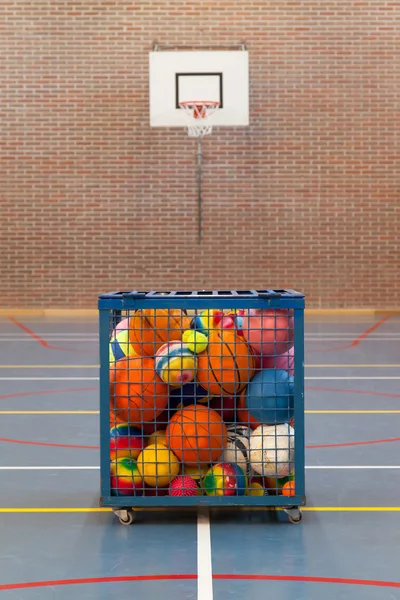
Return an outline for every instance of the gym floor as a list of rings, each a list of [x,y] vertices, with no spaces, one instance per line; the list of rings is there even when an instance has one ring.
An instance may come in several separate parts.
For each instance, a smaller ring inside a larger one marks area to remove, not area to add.
[[[97,328],[96,318],[2,317],[0,332],[1,419],[0,424],[0,599],[69,599],[75,594],[82,600],[97,598],[185,600],[231,600],[270,597],[291,600],[372,599],[391,600],[400,598],[400,580],[398,566],[400,519],[399,406],[400,316],[380,315],[373,317],[308,317],[306,324],[306,490],[308,503],[300,526],[275,520],[268,511],[244,511],[203,515],[156,512],[139,514],[138,522],[130,527],[122,526],[110,511],[98,508],[99,490]]]

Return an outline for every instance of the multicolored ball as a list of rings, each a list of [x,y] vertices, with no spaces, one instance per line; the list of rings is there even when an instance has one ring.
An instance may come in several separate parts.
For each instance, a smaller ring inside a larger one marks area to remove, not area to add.
[[[127,457],[123,457],[115,461],[111,462],[110,468],[111,478],[111,495],[117,496],[124,495],[142,495],[143,491],[143,480],[139,472],[136,460]]]
[[[156,354],[155,361],[155,365],[156,371],[159,376],[164,382],[174,386],[180,386],[193,380],[195,376],[195,371],[197,367],[197,358],[190,350],[187,344],[176,341],[167,343],[160,347]]]
[[[143,439],[141,430],[132,426],[127,423],[118,423],[110,429],[110,460],[114,461],[118,459],[126,457],[136,459],[142,450],[143,448]]]
[[[137,354],[130,342],[129,335],[129,319],[127,318],[121,321],[114,330],[111,335],[109,347],[109,360],[111,364],[123,358],[137,356]]]
[[[169,489],[169,496],[195,496],[199,495],[200,490],[196,482],[192,477],[186,476],[177,476],[171,483]]]
[[[203,333],[199,331],[193,330],[186,330],[182,336],[182,340],[188,347],[190,351],[196,354],[200,354],[201,352],[205,351],[208,345],[208,337]]]
[[[191,324],[191,328],[198,331],[207,336],[212,332],[212,330],[223,328],[224,329],[233,329],[237,327],[237,315],[235,311],[226,311],[214,309],[202,311],[193,318]]]
[[[224,462],[214,465],[208,472],[204,479],[203,483],[206,494],[210,496],[226,496],[245,495],[248,484],[248,481],[246,476],[241,468],[237,464]]]

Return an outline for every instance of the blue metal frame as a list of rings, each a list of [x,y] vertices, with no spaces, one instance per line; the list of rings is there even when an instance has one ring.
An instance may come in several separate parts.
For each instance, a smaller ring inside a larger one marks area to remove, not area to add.
[[[115,292],[101,295],[98,300],[100,347],[100,464],[101,486],[101,505],[112,507],[138,507],[138,508],[194,506],[246,506],[287,507],[290,499],[290,506],[304,506],[306,502],[305,491],[304,396],[304,295],[293,290],[245,290],[243,291],[152,292]],[[109,421],[109,323],[110,311],[138,310],[144,308],[217,309],[231,308],[236,309],[258,308],[263,309],[294,309],[294,369],[295,389],[294,393],[295,445],[295,468],[296,496],[291,497],[277,496],[245,496],[223,497],[198,496],[194,497],[144,496],[111,496],[109,445],[110,426]]]

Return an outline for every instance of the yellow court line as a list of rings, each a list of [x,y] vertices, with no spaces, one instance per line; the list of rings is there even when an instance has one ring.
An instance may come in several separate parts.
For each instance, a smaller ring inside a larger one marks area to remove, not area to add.
[[[360,507],[331,507],[326,506],[322,507],[301,507],[301,511],[326,512],[400,512],[400,507],[374,507],[370,506]]]
[[[87,508],[57,508],[37,508],[33,507],[19,508],[0,508],[0,513],[49,513],[107,513],[113,510],[107,507]],[[321,506],[319,507],[301,507],[301,511],[308,512],[400,512],[400,507],[378,507],[372,506],[350,507]],[[152,508],[134,508],[134,510],[147,512],[160,511],[165,511],[176,510],[173,508]],[[240,507],[246,510],[268,510],[268,511],[283,510],[278,507]],[[190,507],[194,509],[195,507]]]
[[[85,365],[39,365],[41,364],[33,365],[15,365],[1,364],[0,369],[84,369],[95,368],[97,369],[101,366],[97,364]],[[304,364],[305,368],[400,368],[400,364],[354,364],[351,363],[347,364]]]
[[[4,410],[0,411],[0,415],[99,415],[99,411],[95,410],[77,410],[65,411],[25,410],[27,411],[21,410]],[[400,410],[394,410],[390,409],[386,410],[339,410],[329,409],[327,410],[305,410],[305,414],[399,414]]]

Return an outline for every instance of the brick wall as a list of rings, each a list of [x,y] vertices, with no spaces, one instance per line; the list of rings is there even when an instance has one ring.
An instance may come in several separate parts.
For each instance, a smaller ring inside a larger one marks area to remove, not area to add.
[[[0,268],[2,275],[1,306],[95,307],[98,292],[117,289],[291,286],[307,293],[309,307],[395,307],[400,301],[399,269],[400,207],[399,186],[400,2],[381,0],[239,0],[235,1],[99,0],[2,0],[0,8],[0,196]],[[196,144],[181,130],[150,130],[148,108],[148,54],[155,39],[161,44],[225,44],[246,41],[250,53],[251,127],[217,130],[204,144],[204,238],[199,246],[196,237]]]

